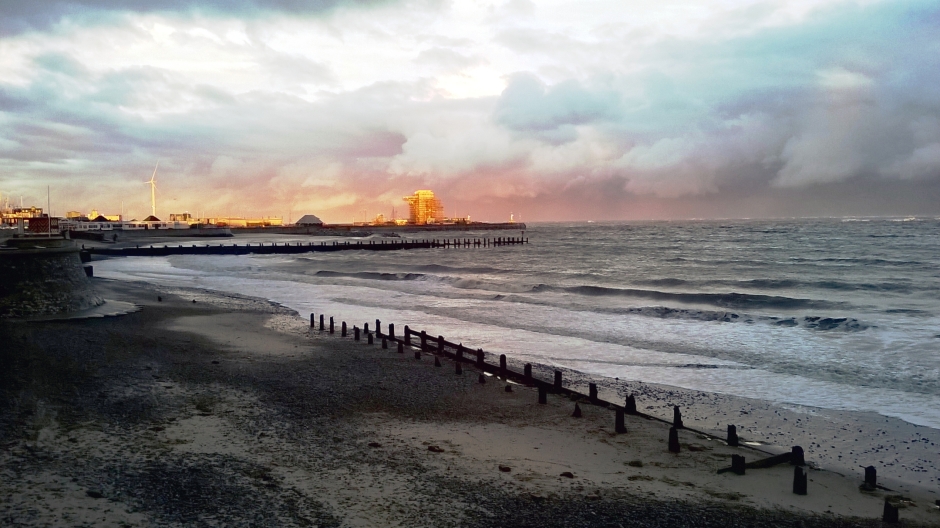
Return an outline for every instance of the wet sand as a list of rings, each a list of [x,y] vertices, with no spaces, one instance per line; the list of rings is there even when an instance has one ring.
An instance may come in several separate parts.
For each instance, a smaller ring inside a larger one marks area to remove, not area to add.
[[[261,300],[204,292],[95,280],[105,297],[140,304],[141,311],[117,318],[1,325],[0,386],[0,524],[7,526],[613,526],[879,526],[885,497],[905,497],[900,516],[909,525],[940,525],[930,486],[919,487],[905,479],[882,482],[895,491],[861,492],[861,474],[826,469],[853,436],[843,423],[854,418],[871,427],[872,417],[833,417],[813,410],[761,408],[761,402],[602,379],[601,397],[619,401],[625,391],[637,393],[640,411],[668,417],[673,404],[682,405],[685,424],[704,431],[716,430],[732,415],[743,439],[775,444],[773,422],[779,416],[781,436],[798,417],[808,439],[809,495],[791,493],[792,466],[748,470],[744,476],[716,472],[730,464],[730,454],[744,454],[749,462],[764,455],[747,448],[731,448],[715,437],[682,430],[680,454],[667,452],[668,424],[627,416],[627,434],[614,433],[614,412],[580,401],[583,418],[572,418],[573,399],[549,394],[547,405],[538,405],[535,389],[486,377],[487,383],[477,384],[478,372],[468,365],[459,377],[448,359],[438,369],[429,354],[416,361],[413,355],[310,331],[304,317]],[[575,386],[590,379],[568,370],[564,376]],[[917,457],[931,451],[916,443]],[[883,429],[912,426],[888,422]],[[761,447],[771,453],[786,446]]]

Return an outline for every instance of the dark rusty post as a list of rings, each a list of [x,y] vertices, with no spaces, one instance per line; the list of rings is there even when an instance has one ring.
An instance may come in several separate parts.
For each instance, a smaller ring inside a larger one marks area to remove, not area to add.
[[[794,466],[793,489],[793,493],[799,495],[807,495],[807,475],[801,466]]]
[[[733,447],[739,446],[739,440],[738,436],[736,432],[736,425],[728,425],[727,430],[727,445]]]
[[[625,412],[628,414],[634,415],[638,414],[637,411],[635,395],[631,394],[626,398],[625,407]]]
[[[889,499],[886,496],[885,500],[883,512],[883,517],[882,522],[892,524],[899,523],[899,512],[897,507],[890,503]]]
[[[804,452],[802,446],[793,446],[791,449],[791,457],[790,461],[791,465],[800,466],[804,466],[805,464]]]
[[[596,383],[589,383],[589,399],[592,404],[596,404],[598,401],[598,391]]]
[[[382,340],[382,349],[387,349],[388,347],[388,343],[387,338],[383,337]]]
[[[341,325],[341,337],[346,337],[347,335],[347,328],[346,323],[344,320]]]
[[[500,377],[505,380],[507,370],[506,355],[501,353],[500,358],[500,364],[499,369]]]
[[[559,391],[562,389],[562,372],[558,370],[554,370],[554,390]]]
[[[388,334],[390,338],[394,340],[395,338],[394,323],[390,323],[388,326]]]
[[[578,403],[576,402],[572,417],[577,418],[581,418],[582,416],[582,412]]]
[[[427,342],[427,336],[426,331],[422,330],[420,336],[420,347],[421,351],[425,351],[426,350]]]
[[[331,315],[330,319],[329,332],[330,334],[334,334],[334,319]]]
[[[315,326],[315,314],[311,312],[310,315],[310,328],[314,328]]]
[[[526,382],[530,382],[532,377],[532,368],[531,364],[527,363],[524,367],[524,374],[525,380]]]
[[[623,434],[627,432],[624,422],[624,409],[616,409],[615,422],[615,432],[618,434]]]
[[[680,446],[678,436],[678,431],[675,427],[671,427],[669,432],[668,451],[675,453],[680,453]]]
[[[367,344],[371,345],[374,344],[374,340],[373,335],[375,334],[369,333],[366,334],[367,338]]]
[[[398,342],[397,349],[397,353],[402,354],[404,353],[404,345],[402,342]]]
[[[476,364],[478,368],[484,368],[484,357],[485,357],[484,353],[482,349],[478,349],[477,353],[477,357]]]
[[[404,336],[405,344],[409,346],[411,345],[411,332],[407,324],[404,328]]]
[[[445,341],[443,336],[439,335],[438,338],[438,346],[437,348],[438,354],[443,355],[444,353],[444,347],[445,349],[444,341]]]
[[[355,341],[359,341],[360,339],[360,328],[359,330],[358,326],[354,326],[353,329],[354,335],[354,339]]]
[[[369,324],[367,321],[364,325],[363,329],[364,333],[369,333]]]
[[[378,337],[382,336],[381,326],[381,322],[378,318],[375,321],[375,332]]]
[[[420,360],[421,356],[421,351],[420,349],[416,349],[414,353],[414,356],[416,360]]]
[[[863,488],[869,490],[874,491],[877,487],[877,474],[875,466],[869,466],[865,468],[865,474]]]
[[[679,429],[683,428],[683,424],[680,410],[679,406],[674,406],[674,414],[673,427]]]
[[[324,315],[322,314],[320,314],[319,321],[319,330],[322,332],[324,329]]]

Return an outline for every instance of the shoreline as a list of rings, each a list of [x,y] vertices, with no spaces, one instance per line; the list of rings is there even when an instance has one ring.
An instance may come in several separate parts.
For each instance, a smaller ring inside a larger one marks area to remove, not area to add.
[[[37,524],[67,515],[104,524],[198,524],[200,519],[222,523],[257,518],[259,524],[304,524],[358,526],[521,526],[618,525],[637,512],[636,526],[665,526],[694,520],[704,526],[723,526],[732,514],[742,525],[769,526],[796,522],[821,526],[849,526],[843,516],[862,515],[861,525],[878,526],[885,492],[860,493],[861,476],[811,469],[809,496],[790,494],[791,466],[749,471],[743,476],[714,473],[728,463],[733,449],[689,432],[680,432],[681,454],[667,453],[664,425],[627,417],[627,435],[613,435],[613,412],[583,403],[581,420],[570,417],[574,401],[549,394],[548,405],[537,405],[534,390],[517,384],[509,394],[491,377],[481,386],[471,365],[455,377],[451,360],[438,370],[427,353],[420,362],[394,351],[310,332],[305,317],[266,301],[216,292],[96,280],[109,297],[141,305],[141,312],[113,319],[5,325],[4,330],[36,346],[29,353],[54,358],[42,372],[15,369],[9,385],[21,389],[3,410],[3,444],[0,519]],[[637,404],[668,406],[678,398],[705,399],[702,393],[617,381],[643,393]],[[911,488],[916,505],[901,510],[902,519],[940,525],[928,495]],[[712,419],[706,415],[681,402],[684,421],[693,428]],[[711,394],[711,403],[730,411],[728,399]],[[578,387],[590,381],[565,372],[565,378]],[[211,503],[213,497],[231,510],[225,513]],[[180,488],[210,499],[175,494]],[[818,457],[804,444],[810,463]],[[753,438],[739,425],[744,441]],[[274,513],[252,518],[257,510]],[[559,477],[567,469],[575,478]]]

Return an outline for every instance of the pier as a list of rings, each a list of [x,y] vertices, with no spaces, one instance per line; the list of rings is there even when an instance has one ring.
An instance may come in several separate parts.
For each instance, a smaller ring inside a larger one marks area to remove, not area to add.
[[[385,251],[420,249],[464,249],[521,245],[528,243],[528,237],[497,237],[493,238],[478,238],[399,240],[337,241],[327,242],[265,243],[185,245],[155,245],[115,248],[81,248],[82,262],[88,262],[92,255],[111,256],[146,256],[201,255],[296,254],[315,252],[326,252],[350,250]]]

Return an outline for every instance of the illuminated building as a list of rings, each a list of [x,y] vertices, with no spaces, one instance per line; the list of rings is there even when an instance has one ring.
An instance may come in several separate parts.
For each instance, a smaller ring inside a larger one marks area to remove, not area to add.
[[[440,200],[435,197],[433,192],[429,190],[418,190],[411,196],[407,196],[402,199],[409,204],[409,223],[414,224],[422,224],[439,223],[444,220],[444,209]]]

